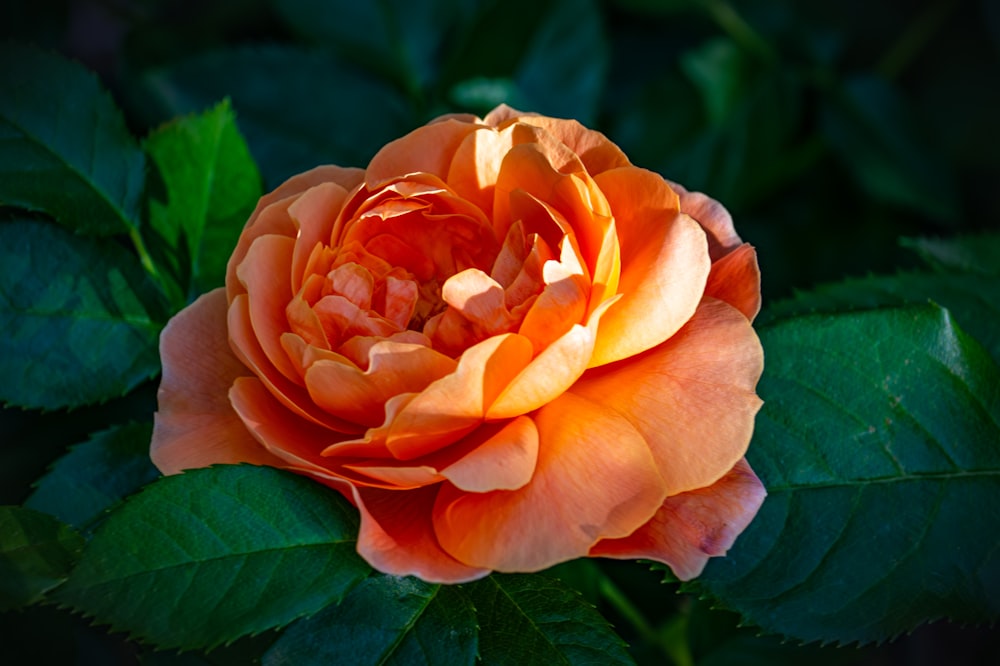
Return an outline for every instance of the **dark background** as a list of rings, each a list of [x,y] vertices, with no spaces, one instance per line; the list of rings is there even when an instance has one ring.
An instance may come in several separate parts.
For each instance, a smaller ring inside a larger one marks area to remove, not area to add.
[[[202,111],[228,95],[269,189],[293,173],[324,162],[363,166],[379,146],[441,113],[466,110],[482,114],[501,100],[523,109],[578,119],[608,134],[637,164],[718,199],[730,209],[742,236],[758,248],[766,304],[829,280],[910,269],[917,261],[899,242],[900,237],[947,236],[998,229],[1000,218],[1000,3],[993,0],[794,2],[790,0],[727,2],[715,0],[511,0],[376,2],[169,0],[7,2],[0,11],[0,38],[34,43],[76,59],[97,73],[123,110],[137,137],[178,114]],[[727,639],[717,646],[691,641],[697,663],[993,664],[1000,645],[995,631],[936,623],[882,647],[800,648],[735,627],[735,619],[716,612],[703,624]],[[0,433],[5,441],[28,444],[0,449],[0,503],[22,503],[33,481],[69,445],[112,422],[147,416],[154,407],[155,382],[120,401],[59,416],[0,409]],[[133,663],[135,649],[52,609],[0,615],[0,640],[30,663]],[[600,565],[653,623],[668,622],[678,609],[691,618],[708,617],[695,600],[675,596],[640,566]],[[648,663],[657,663],[613,608],[600,607]],[[217,657],[240,663],[239,647]]]

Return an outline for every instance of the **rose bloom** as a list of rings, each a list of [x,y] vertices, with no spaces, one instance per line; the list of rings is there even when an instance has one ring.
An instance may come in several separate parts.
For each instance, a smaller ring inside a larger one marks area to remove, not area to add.
[[[766,492],[743,458],[761,402],[754,392],[763,367],[763,352],[750,322],[760,309],[760,283],[755,250],[739,239],[723,206],[633,165],[608,138],[573,121],[521,113],[502,105],[481,119],[465,115],[444,116],[383,147],[364,170],[325,165],[293,177],[259,201],[229,262],[226,285],[202,296],[170,321],[160,338],[163,371],[151,451],[153,462],[166,475],[219,463],[265,464],[306,475],[342,493],[361,512],[357,551],[378,571],[449,583],[473,580],[491,572],[531,572],[580,556],[660,560],[683,580],[699,575],[709,557],[723,554],[755,515]]]

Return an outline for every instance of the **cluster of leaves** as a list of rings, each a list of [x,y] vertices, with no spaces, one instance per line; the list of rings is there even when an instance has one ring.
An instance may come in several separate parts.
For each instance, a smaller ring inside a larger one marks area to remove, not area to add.
[[[624,663],[729,663],[735,653],[757,663],[844,662],[859,656],[798,643],[879,643],[941,617],[976,625],[1000,618],[1000,613],[1000,386],[1000,234],[910,238],[897,253],[894,238],[902,232],[981,230],[964,216],[1000,214],[961,189],[989,172],[980,158],[991,147],[956,133],[977,131],[975,119],[952,131],[953,155],[941,154],[916,118],[934,115],[898,85],[907,60],[954,3],[931,3],[872,70],[845,63],[844,35],[821,15],[776,16],[754,1],[740,11],[719,0],[517,1],[328,2],[255,0],[234,13],[213,5],[191,24],[186,3],[146,2],[132,7],[121,70],[105,73],[117,103],[86,68],[44,50],[12,43],[0,47],[0,385],[7,475],[21,455],[55,461],[26,497],[5,495],[0,513],[0,606],[6,626],[19,631],[35,622],[93,636],[76,615],[139,641],[101,643],[108,662],[124,648],[145,663]],[[757,324],[768,362],[758,390],[765,401],[748,457],[770,491],[761,513],[726,558],[712,561],[701,579],[658,588],[628,583],[644,568],[580,562],[538,576],[494,576],[470,585],[444,587],[372,573],[352,550],[357,517],[341,496],[305,479],[270,469],[222,466],[159,480],[147,457],[159,332],[173,313],[222,280],[226,258],[259,194],[291,174],[325,162],[362,166],[378,147],[441,111],[486,111],[500,101],[601,126],[639,163],[722,200],[739,213],[741,233],[760,246],[761,264],[778,295],[832,273],[824,262],[837,259],[835,274],[875,267],[880,274],[820,285],[766,307]],[[29,3],[7,25],[41,25]],[[975,91],[970,108],[997,91]]]

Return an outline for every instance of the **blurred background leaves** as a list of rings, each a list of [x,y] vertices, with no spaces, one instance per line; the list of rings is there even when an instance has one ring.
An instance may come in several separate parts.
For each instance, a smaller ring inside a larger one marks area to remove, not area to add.
[[[806,3],[789,0],[382,0],[36,0],[6,3],[0,10],[0,39],[33,43],[81,61],[110,90],[132,134],[154,141],[163,123],[182,115],[192,124],[234,118],[260,170],[261,188],[270,189],[294,173],[324,162],[362,166],[380,146],[443,112],[483,113],[500,102],[550,115],[573,117],[605,132],[638,164],[722,201],[734,215],[741,235],[758,248],[766,304],[847,276],[859,281],[814,292],[834,302],[868,293],[875,303],[920,302],[923,292],[910,272],[923,268],[916,253],[900,246],[899,238],[968,235],[1000,229],[1000,130],[1000,5],[993,0],[861,1]],[[929,663],[995,652],[997,640],[987,632],[932,626],[889,646],[846,652],[797,647],[736,626],[736,619],[687,597],[665,599],[659,574],[611,563],[603,566],[633,608],[608,603],[607,590],[592,597],[641,657],[652,646],[678,663]],[[0,504],[24,503],[33,482],[69,445],[86,441],[90,433],[148,419],[153,406],[155,359],[128,360],[127,386],[112,386],[99,395],[107,403],[50,416],[9,407],[0,412]],[[31,636],[34,618],[74,634],[84,654],[119,655],[121,650],[48,608],[3,616],[14,635]],[[965,274],[938,296],[965,328],[989,339],[989,322],[967,322],[948,295],[994,289],[996,272],[985,271],[983,281]],[[207,286],[198,276],[176,276],[182,300]],[[949,269],[949,258],[933,254],[933,241],[912,241],[919,253]],[[162,303],[137,298],[151,321],[163,323]],[[65,100],[42,100],[39,111],[59,109]],[[15,246],[10,243],[3,270],[14,270]],[[570,580],[587,594],[587,575]],[[5,223],[16,214],[0,206]]]

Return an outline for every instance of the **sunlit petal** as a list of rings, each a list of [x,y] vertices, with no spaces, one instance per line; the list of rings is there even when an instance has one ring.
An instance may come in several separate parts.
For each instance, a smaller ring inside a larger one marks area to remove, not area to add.
[[[570,390],[614,410],[636,427],[649,444],[671,495],[706,486],[716,481],[744,455],[752,434],[755,415],[762,403],[754,391],[763,367],[763,352],[756,335],[744,315],[721,300],[706,299],[689,322],[668,341],[633,359],[588,371]]]
[[[586,554],[599,539],[626,536],[650,519],[665,498],[664,486],[644,439],[625,419],[596,402],[567,394],[542,407],[534,417],[540,440],[536,469],[530,482],[518,490],[483,493],[464,492],[449,484],[442,485],[434,510],[434,528],[445,550],[470,565],[507,571],[534,571]]]

